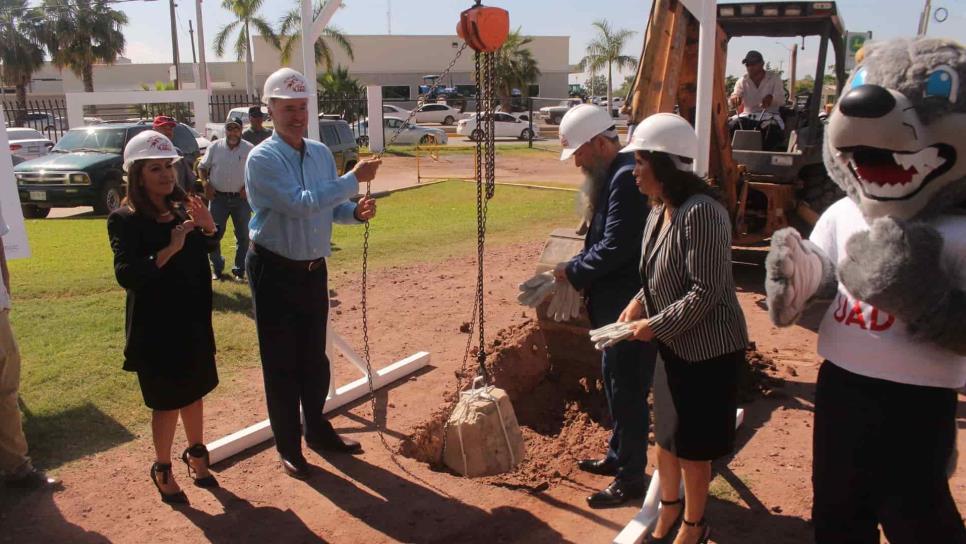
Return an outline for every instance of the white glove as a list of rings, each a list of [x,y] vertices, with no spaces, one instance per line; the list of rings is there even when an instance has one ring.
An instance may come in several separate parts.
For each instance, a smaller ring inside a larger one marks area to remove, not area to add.
[[[558,322],[567,321],[579,317],[582,301],[580,294],[577,291],[569,282],[556,282],[556,288],[554,294],[554,298],[548,311],[548,315]]]
[[[774,234],[767,262],[766,290],[770,316],[775,324],[782,326],[794,323],[805,310],[808,302],[815,294],[821,283],[823,275],[822,261],[812,243],[802,239],[800,234],[793,229],[787,228]]]
[[[520,293],[517,298],[518,302],[529,307],[537,307],[553,292],[554,286],[554,277],[552,271],[534,275],[534,276],[519,285]]]
[[[601,351],[621,341],[625,340],[633,335],[632,322],[618,322],[596,329],[589,331],[591,341],[595,343],[595,348]]]

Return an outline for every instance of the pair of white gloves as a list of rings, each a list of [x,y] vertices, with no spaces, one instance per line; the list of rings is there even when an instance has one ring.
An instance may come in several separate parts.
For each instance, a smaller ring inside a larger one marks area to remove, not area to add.
[[[520,293],[517,298],[521,304],[531,307],[536,308],[549,296],[553,297],[547,309],[547,315],[556,321],[561,322],[578,318],[582,304],[582,297],[568,281],[557,281],[552,271],[547,271],[536,275],[519,285]]]
[[[597,350],[601,351],[621,341],[623,341],[633,336],[633,322],[616,322],[600,328],[592,330],[589,333],[592,342],[594,343]]]

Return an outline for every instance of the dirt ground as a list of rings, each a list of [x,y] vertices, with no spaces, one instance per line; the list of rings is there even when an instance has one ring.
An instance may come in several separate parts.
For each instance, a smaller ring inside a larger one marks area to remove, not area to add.
[[[295,481],[281,474],[270,442],[214,467],[222,488],[210,491],[192,487],[182,466],[175,473],[191,499],[191,507],[172,508],[160,503],[147,474],[153,456],[147,429],[134,441],[76,462],[58,473],[65,483],[62,490],[7,497],[0,502],[0,542],[34,543],[45,542],[465,542],[578,543],[610,541],[639,508],[641,502],[608,510],[590,510],[583,499],[609,480],[573,470],[573,459],[603,452],[607,435],[599,409],[601,396],[586,368],[564,368],[546,375],[564,385],[570,396],[554,404],[548,389],[531,394],[548,402],[523,404],[516,410],[531,448],[531,458],[516,477],[474,480],[460,478],[413,458],[387,453],[373,429],[373,421],[386,428],[386,438],[394,449],[418,433],[453,394],[468,336],[460,330],[470,318],[476,263],[469,257],[438,265],[387,269],[373,275],[371,310],[374,364],[382,366],[421,349],[432,352],[430,367],[377,393],[374,414],[369,402],[360,400],[332,418],[337,429],[363,442],[363,455],[322,457],[305,451],[315,473],[308,482]],[[817,366],[814,329],[820,312],[814,312],[799,326],[783,330],[772,328],[762,307],[761,268],[736,264],[741,300],[756,348],[774,362],[768,391],[748,404],[736,454],[717,463],[708,514],[715,542],[723,544],[811,543],[809,520],[812,402]],[[529,350],[533,313],[516,304],[516,285],[529,275],[543,246],[541,240],[488,253],[486,337]],[[206,405],[209,440],[265,418],[260,372],[253,370],[235,379],[233,396],[215,394]],[[358,287],[354,273],[334,276],[333,325],[358,347],[361,339]],[[951,483],[961,511],[966,505],[966,473],[960,469]],[[358,377],[345,360],[333,362],[340,383]],[[966,431],[959,431],[960,449],[966,448]],[[179,436],[175,451],[186,446]]]

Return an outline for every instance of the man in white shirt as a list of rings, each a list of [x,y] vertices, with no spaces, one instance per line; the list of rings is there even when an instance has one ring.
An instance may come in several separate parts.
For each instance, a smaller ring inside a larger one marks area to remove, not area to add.
[[[245,190],[245,166],[249,153],[255,146],[242,138],[242,125],[240,119],[232,118],[225,125],[226,137],[211,144],[208,149],[198,168],[202,178],[206,181],[205,194],[210,203],[209,209],[223,236],[229,216],[232,222],[236,241],[236,250],[231,274],[239,280],[244,280],[245,256],[248,250],[249,240],[248,228],[251,212]],[[209,254],[213,269],[213,279],[222,280],[226,278],[224,273],[225,261],[219,249],[217,248]]]
[[[730,98],[730,106],[736,110],[740,108],[740,114],[731,118],[728,125],[732,132],[738,128],[754,130],[759,129],[763,132],[763,149],[773,149],[781,145],[784,135],[784,124],[778,109],[785,101],[785,89],[779,75],[766,70],[762,53],[751,49],[742,61],[746,68],[747,73],[737,81]]]
[[[18,403],[21,362],[19,350],[9,320],[10,307],[9,274],[3,244],[0,240],[0,271],[2,271],[2,283],[0,283],[0,471],[4,474],[7,487],[27,489],[36,488],[57,484],[58,480],[49,477],[43,472],[35,468],[27,455],[28,447],[22,427],[22,419]],[[6,235],[10,230],[0,212],[0,236]]]

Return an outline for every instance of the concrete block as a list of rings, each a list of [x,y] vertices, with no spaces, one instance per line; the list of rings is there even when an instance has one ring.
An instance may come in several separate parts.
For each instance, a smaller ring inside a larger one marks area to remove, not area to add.
[[[459,474],[472,477],[493,475],[508,472],[523,460],[525,453],[525,443],[509,397],[501,388],[487,387],[463,393],[445,427],[445,442],[443,460],[448,467]]]

